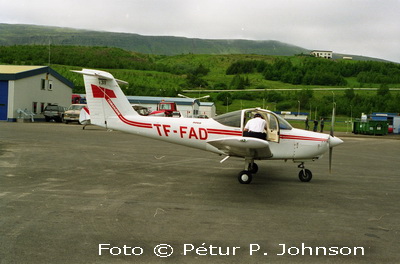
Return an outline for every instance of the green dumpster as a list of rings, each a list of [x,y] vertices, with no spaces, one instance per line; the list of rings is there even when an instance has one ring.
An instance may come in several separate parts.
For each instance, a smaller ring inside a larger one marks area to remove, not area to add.
[[[360,132],[361,128],[361,123],[360,125],[361,121],[359,120],[355,120],[353,124],[353,132],[354,134],[358,134],[362,133]]]
[[[387,121],[378,121],[373,120],[369,121],[369,128],[370,134],[377,135],[387,135],[388,133],[388,125]]]
[[[368,134],[369,130],[369,126],[368,122],[365,122],[361,121],[360,124],[360,134]]]
[[[388,133],[388,125],[387,121],[379,121],[371,120],[365,121],[357,120],[355,121],[354,122],[353,129],[353,133],[356,134],[377,135],[387,135]]]
[[[354,121],[353,128],[353,133],[356,134],[365,134],[365,128],[366,122],[362,121],[359,119],[358,119]]]

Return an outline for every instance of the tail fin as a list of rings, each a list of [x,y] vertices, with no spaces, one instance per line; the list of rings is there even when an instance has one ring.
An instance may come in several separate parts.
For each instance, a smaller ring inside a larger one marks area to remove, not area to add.
[[[73,71],[83,75],[85,86],[87,103],[90,113],[91,123],[98,126],[107,127],[107,121],[110,117],[132,115],[139,115],[132,107],[124,94],[118,84],[119,83],[128,84],[125,82],[114,78],[110,73],[98,70],[84,69],[81,71]]]

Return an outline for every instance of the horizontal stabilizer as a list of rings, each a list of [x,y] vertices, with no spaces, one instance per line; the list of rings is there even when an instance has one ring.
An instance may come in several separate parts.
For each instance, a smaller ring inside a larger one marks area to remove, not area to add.
[[[257,138],[247,137],[229,137],[221,139],[208,141],[207,143],[215,147],[225,153],[226,155],[231,156],[253,158],[257,159],[258,158],[262,159],[263,158],[271,158],[273,155],[270,149],[268,141],[262,140]]]
[[[101,79],[114,80],[118,83],[121,84],[128,84],[128,82],[122,80],[116,79],[112,77],[104,75],[98,73],[90,72],[80,71],[70,70],[73,72],[84,75],[97,77],[97,78]]]

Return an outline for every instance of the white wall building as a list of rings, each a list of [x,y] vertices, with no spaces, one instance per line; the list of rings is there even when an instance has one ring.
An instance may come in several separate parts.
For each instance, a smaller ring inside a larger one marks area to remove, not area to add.
[[[216,113],[216,108],[214,102],[200,102],[199,115],[202,116],[206,116],[210,118],[211,118],[215,117]]]
[[[152,111],[157,111],[157,106],[161,101],[168,102],[173,102],[177,104],[177,109],[183,117],[197,117],[199,114],[199,110],[200,104],[199,100],[195,99],[186,98],[166,97],[160,97],[140,96],[127,96],[128,101],[133,105],[135,104],[147,107]]]
[[[0,121],[16,121],[21,114],[16,113],[18,109],[24,110],[35,113],[34,119],[45,117],[41,114],[44,108],[49,104],[56,104],[67,107],[71,104],[71,100],[73,83],[68,80],[49,67],[45,66],[26,66],[4,65],[0,65]]]
[[[333,51],[316,50],[314,50],[310,53],[315,57],[319,57],[328,59],[332,59],[333,55]]]

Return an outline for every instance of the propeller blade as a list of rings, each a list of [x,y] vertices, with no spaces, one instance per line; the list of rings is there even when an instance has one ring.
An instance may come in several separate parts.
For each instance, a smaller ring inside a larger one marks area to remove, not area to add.
[[[333,147],[330,147],[329,150],[329,173],[333,172],[332,171],[332,159],[333,151]]]
[[[336,104],[334,101],[333,106],[332,114],[331,125],[330,134],[333,138],[334,135],[334,131],[335,117],[335,112]]]
[[[335,112],[336,104],[334,101],[333,103],[332,117],[331,124],[330,134],[329,143],[329,173],[331,173],[332,169],[332,163],[333,147],[331,143],[332,139],[334,136],[334,132],[335,116]]]

